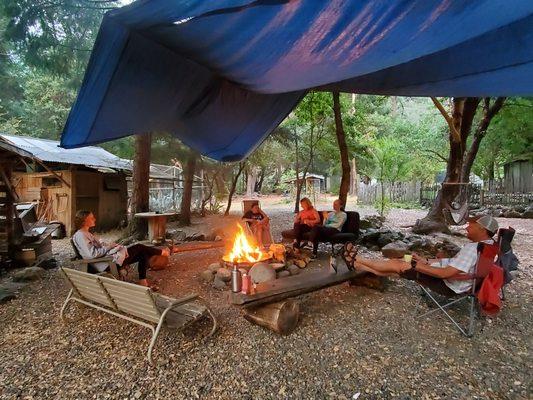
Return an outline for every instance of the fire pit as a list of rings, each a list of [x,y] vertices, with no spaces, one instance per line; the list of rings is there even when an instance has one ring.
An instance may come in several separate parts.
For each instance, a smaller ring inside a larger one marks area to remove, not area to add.
[[[248,268],[256,263],[269,260],[273,257],[271,253],[262,251],[257,245],[251,244],[246,235],[242,226],[238,224],[239,231],[236,235],[231,251],[227,254],[223,256],[223,260],[226,266],[230,267],[234,266]]]
[[[238,230],[234,240],[232,248],[224,255],[220,261],[209,265],[207,269],[201,273],[201,278],[218,290],[226,290],[232,279],[232,271],[235,267],[243,274],[248,273],[254,283],[259,283],[299,274],[301,269],[305,269],[310,261],[310,257],[304,254],[294,254],[291,248],[287,248],[282,244],[274,244],[270,245],[269,250],[265,251],[254,243],[252,238],[248,238],[242,226],[238,223]]]

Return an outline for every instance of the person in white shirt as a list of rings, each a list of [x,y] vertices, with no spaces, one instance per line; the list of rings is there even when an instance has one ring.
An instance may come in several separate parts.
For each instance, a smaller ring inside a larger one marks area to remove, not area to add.
[[[485,215],[476,217],[470,219],[466,228],[467,236],[473,243],[465,244],[453,258],[445,258],[428,260],[414,253],[412,262],[408,263],[400,259],[386,260],[368,259],[358,256],[350,258],[355,259],[355,268],[373,273],[382,276],[398,275],[409,280],[415,280],[437,292],[445,295],[468,292],[471,288],[472,280],[466,280],[452,279],[456,274],[463,272],[469,274],[473,273],[477,260],[477,250],[479,242],[494,244],[492,237],[498,230],[498,223],[493,217]]]
[[[134,263],[138,263],[139,284],[145,286],[151,286],[146,277],[146,272],[149,265],[149,258],[155,255],[170,256],[170,251],[167,247],[163,249],[137,244],[127,247],[114,243],[107,243],[99,239],[89,231],[96,225],[96,218],[91,211],[81,210],[76,213],[75,222],[77,230],[73,236],[73,241],[76,248],[83,259],[90,259],[111,256],[113,260],[119,267],[120,274],[124,273],[125,269],[121,268]],[[104,262],[89,264],[88,268],[88,272],[93,273],[103,272],[107,270],[109,265]]]
[[[309,236],[311,241],[313,244],[313,252],[311,258],[317,258],[317,253],[319,241],[323,241],[336,234],[341,232],[343,226],[347,219],[347,214],[342,209],[342,205],[340,199],[336,199],[333,204],[333,211],[325,215],[323,225],[314,225]]]

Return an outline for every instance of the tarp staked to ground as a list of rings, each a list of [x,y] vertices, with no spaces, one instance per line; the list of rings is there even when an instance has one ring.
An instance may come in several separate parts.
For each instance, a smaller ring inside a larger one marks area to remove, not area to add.
[[[61,146],[68,148],[98,143],[129,135],[153,132],[171,132],[187,144],[214,159],[232,161],[244,158],[286,117],[308,90],[335,90],[358,93],[422,96],[508,96],[533,94],[533,0],[527,0],[316,0],[182,0],[144,0],[107,13],[102,23],[78,98],[71,111],[62,136]]]

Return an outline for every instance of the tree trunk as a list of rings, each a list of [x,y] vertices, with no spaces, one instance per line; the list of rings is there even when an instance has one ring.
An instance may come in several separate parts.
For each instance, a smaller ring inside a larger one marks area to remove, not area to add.
[[[132,188],[132,200],[131,211],[132,215],[127,232],[127,236],[131,236],[137,240],[142,240],[146,237],[148,228],[146,218],[136,218],[133,216],[137,213],[149,211],[149,188],[150,168],[151,146],[151,134],[144,134],[135,136],[135,151],[133,167]]]
[[[262,189],[262,186],[264,181],[266,168],[264,167],[262,167],[260,171],[259,179],[256,182],[254,190],[255,192],[260,193]]]
[[[489,164],[487,173],[489,182],[489,188],[491,191],[494,187],[495,173],[495,159],[492,159]]]
[[[231,208],[232,198],[236,190],[237,185],[239,176],[240,176],[247,162],[243,161],[239,163],[239,166],[237,174],[233,177],[228,197],[228,202],[224,215],[228,217],[230,209]]]
[[[257,171],[256,167],[250,166],[247,170],[247,175],[246,173],[247,178],[246,183],[246,195],[247,197],[251,197],[254,193],[257,180]]]
[[[459,182],[466,143],[477,104],[472,97],[466,100],[463,98],[454,98],[452,104],[452,112],[449,136],[450,147],[447,165],[446,175],[441,188],[437,194],[432,206],[426,217],[418,221],[412,231],[416,233],[428,233],[434,231],[441,231],[447,233],[450,232],[445,220],[443,211],[447,205],[453,201],[457,194],[460,186],[453,184]],[[459,139],[454,135],[459,134]],[[480,99],[475,99],[478,103]],[[451,131],[455,129],[455,134]]]
[[[346,205],[350,182],[350,166],[348,152],[342,118],[339,96],[339,92],[332,92],[334,105],[333,106],[335,118],[335,127],[337,140],[340,153],[342,172],[341,182],[339,192],[339,198],[344,207]]]
[[[295,135],[295,148],[296,152],[295,157],[295,162],[296,184],[296,196],[295,200],[294,213],[298,213],[299,211],[299,207],[301,192],[302,184],[299,180],[299,173],[300,175],[299,166],[300,168],[299,161],[299,155],[298,138],[296,134]]]
[[[180,209],[179,219],[180,225],[190,225],[191,221],[191,213],[192,193],[194,178],[195,171],[198,154],[190,149],[185,166],[184,177],[184,181],[183,194]]]
[[[461,182],[469,182],[470,173],[479,149],[482,140],[486,134],[488,128],[493,118],[501,109],[505,100],[504,96],[496,99],[492,106],[490,106],[490,98],[484,98],[483,117],[476,129],[472,143],[468,152],[466,153],[461,174]]]
[[[446,175],[442,188],[437,195],[432,207],[425,218],[417,223],[413,231],[419,233],[425,233],[438,230],[443,231],[449,231],[446,225],[443,211],[446,206],[452,202],[461,190],[466,190],[471,170],[481,142],[493,117],[497,114],[503,105],[505,98],[497,99],[491,107],[489,98],[484,98],[483,117],[477,127],[470,149],[466,152],[467,139],[471,131],[475,115],[480,102],[480,98],[453,99],[453,112],[451,120],[447,115],[443,114],[450,125],[450,151],[448,159]],[[451,128],[454,128],[459,138],[454,136]],[[443,113],[442,106],[439,110]],[[438,102],[434,101],[438,107]]]
[[[355,196],[357,196],[358,185],[357,170],[356,161],[355,157],[352,157],[351,164],[350,185],[350,195]]]

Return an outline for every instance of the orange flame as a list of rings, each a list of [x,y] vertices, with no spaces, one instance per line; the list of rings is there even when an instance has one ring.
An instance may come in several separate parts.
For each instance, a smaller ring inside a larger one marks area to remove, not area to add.
[[[263,253],[259,247],[250,243],[246,235],[242,226],[238,223],[239,230],[235,238],[234,242],[233,247],[229,254],[225,255],[223,258],[225,261],[237,263],[246,262],[253,263],[267,259],[270,257],[268,253]]]

